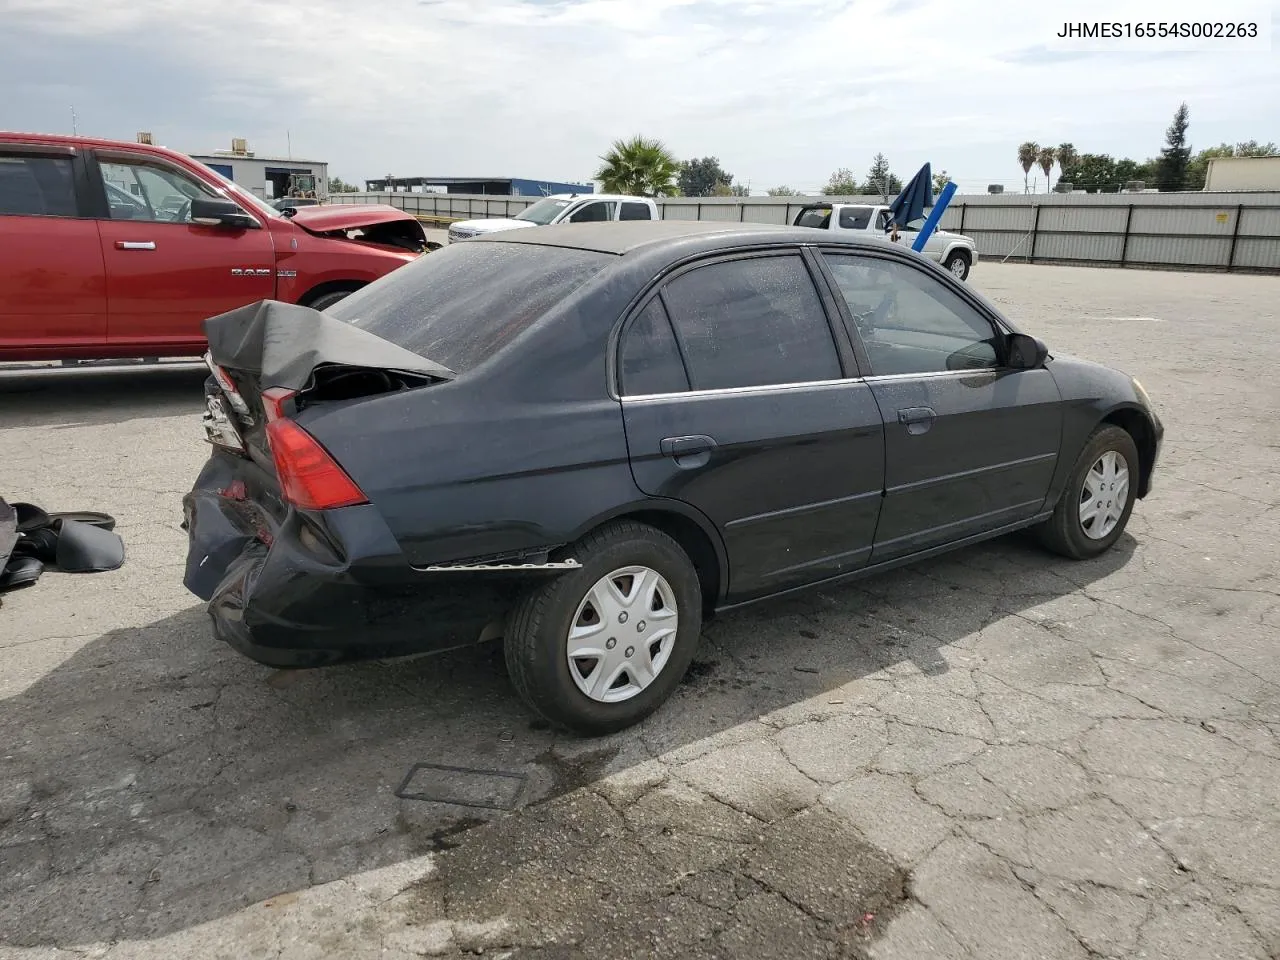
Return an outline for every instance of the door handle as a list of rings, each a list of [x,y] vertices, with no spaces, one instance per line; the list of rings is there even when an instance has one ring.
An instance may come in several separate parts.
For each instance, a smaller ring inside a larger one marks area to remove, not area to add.
[[[713,438],[701,435],[661,439],[660,448],[663,454],[675,460],[677,465],[683,467],[700,467],[708,461],[716,443]]]
[[[907,427],[908,435],[920,435],[928,432],[931,428],[936,415],[933,409],[929,407],[912,407],[898,410],[898,420]]]
[[[115,248],[122,250],[156,250],[156,245],[154,241],[115,241]]]

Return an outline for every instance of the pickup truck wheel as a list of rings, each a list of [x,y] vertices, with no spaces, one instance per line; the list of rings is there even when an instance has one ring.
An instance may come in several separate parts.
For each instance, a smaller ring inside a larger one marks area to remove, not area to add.
[[[960,281],[966,280],[970,270],[970,261],[967,255],[960,251],[952,251],[946,258],[942,264],[943,268],[947,270]]]
[[[682,679],[695,652],[701,632],[702,600],[700,581],[691,560],[673,539],[648,525],[623,520],[598,529],[578,542],[570,554],[583,565],[530,592],[511,613],[504,641],[506,663],[514,688],[532,709],[552,723],[586,735],[602,735],[626,728],[645,718],[666,701]]]
[[[350,290],[341,290],[324,294],[310,301],[306,305],[315,310],[321,311],[350,295],[354,291]]]

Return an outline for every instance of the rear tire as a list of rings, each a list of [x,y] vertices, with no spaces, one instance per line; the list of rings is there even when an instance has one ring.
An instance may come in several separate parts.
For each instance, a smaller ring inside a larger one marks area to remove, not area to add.
[[[583,565],[528,594],[511,613],[503,644],[511,682],[520,696],[534,711],[553,724],[587,735],[603,735],[629,727],[653,713],[675,691],[694,655],[701,634],[702,592],[695,566],[674,539],[653,528],[633,521],[619,521],[598,529],[577,542],[569,554]],[[599,653],[570,658],[571,643],[575,652],[599,645]],[[634,587],[633,607],[619,599]]]
[[[941,265],[958,280],[965,281],[969,274],[971,264],[969,259],[962,251],[952,251],[945,259]]]
[[[1056,553],[1077,560],[1093,558],[1109,550],[1124,532],[1135,504],[1140,475],[1139,455],[1133,437],[1121,427],[1105,423],[1092,433],[1076,461],[1070,477],[1051,518],[1034,530],[1043,546]],[[1108,464],[1115,472],[1108,473]]]
[[[320,295],[307,303],[306,306],[318,311],[322,311],[345,298],[355,291],[352,290],[344,290],[340,291],[335,291]]]

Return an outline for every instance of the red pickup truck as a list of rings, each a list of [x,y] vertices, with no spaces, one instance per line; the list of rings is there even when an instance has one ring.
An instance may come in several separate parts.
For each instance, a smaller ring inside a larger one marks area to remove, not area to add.
[[[418,257],[428,247],[421,223],[391,206],[324,205],[300,208],[287,216],[188,156],[155,146],[72,137],[0,132],[0,361],[61,360],[200,355],[207,349],[201,326],[203,319],[266,298],[322,308]]]

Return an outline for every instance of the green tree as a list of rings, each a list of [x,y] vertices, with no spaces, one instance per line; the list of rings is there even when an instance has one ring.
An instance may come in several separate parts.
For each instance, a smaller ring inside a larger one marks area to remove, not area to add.
[[[1186,184],[1189,164],[1191,156],[1191,149],[1187,142],[1187,131],[1189,124],[1189,112],[1187,104],[1183,102],[1176,111],[1173,120],[1166,132],[1166,144],[1161,153],[1157,168],[1158,189],[1162,191],[1174,191],[1183,189]]]
[[[951,182],[952,179],[946,170],[944,170],[933,175],[933,187],[935,194],[940,193],[947,183]]]
[[[1051,146],[1042,146],[1037,152],[1036,162],[1044,173],[1046,178],[1046,193],[1049,193],[1049,181],[1052,169],[1057,158],[1055,149]]]
[[[849,196],[859,194],[859,189],[856,179],[849,168],[838,168],[830,177],[827,184],[823,188],[823,194],[830,196]]]
[[[786,185],[781,185],[767,190],[767,195],[771,197],[787,197],[800,195],[798,191]]]
[[[360,188],[352,184],[342,180],[341,178],[335,176],[329,178],[329,193],[352,193],[359,192]]]
[[[1073,170],[1079,155],[1073,144],[1067,142],[1059,145],[1056,150],[1059,167],[1059,181],[1072,182]]]
[[[902,181],[891,172],[889,162],[882,153],[877,153],[869,170],[867,179],[859,192],[864,195],[880,195],[886,203],[902,189]]]
[[[717,187],[722,184],[726,186],[732,185],[734,176],[723,169],[717,157],[704,157],[683,161],[680,165],[678,182],[681,195],[689,197],[713,196]]]
[[[655,197],[675,194],[680,165],[661,141],[637,135],[629,140],[616,140],[609,151],[600,157],[602,164],[595,175],[605,192]]]
[[[1149,184],[1155,176],[1155,161],[1148,160],[1140,163],[1128,158],[1124,158],[1116,162],[1114,170],[1114,176],[1121,189],[1129,181],[1141,181]]]
[[[1263,157],[1280,155],[1280,146],[1273,142],[1262,144],[1255,140],[1236,143],[1233,156],[1242,157]]]
[[[1085,190],[1090,193],[1105,192],[1116,192],[1119,188],[1116,176],[1116,163],[1111,156],[1104,154],[1086,154],[1079,155],[1073,167],[1073,183],[1076,188]]]
[[[1028,141],[1019,145],[1017,155],[1018,161],[1024,172],[1024,193],[1029,192],[1029,172],[1036,163],[1039,155],[1039,145],[1033,141]]]

